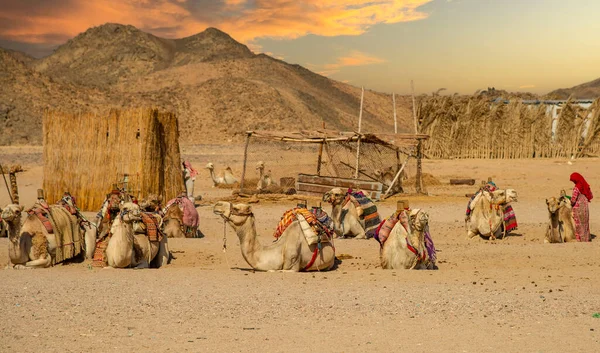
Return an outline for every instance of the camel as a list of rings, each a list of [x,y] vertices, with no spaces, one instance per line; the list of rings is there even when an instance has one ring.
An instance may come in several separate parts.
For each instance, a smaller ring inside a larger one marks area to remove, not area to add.
[[[228,202],[220,201],[213,208],[214,213],[221,216],[236,232],[239,238],[242,255],[248,264],[255,270],[272,272],[277,271],[289,272],[330,270],[334,265],[335,253],[332,243],[325,243],[309,245],[298,221],[292,222],[283,233],[278,240],[266,246],[261,244],[257,238],[255,219],[250,206],[245,204],[238,204],[234,205]],[[316,259],[312,261],[314,254],[317,254]]]
[[[139,206],[131,202],[121,204],[119,214],[112,224],[110,230],[111,236],[105,251],[106,259],[109,268],[125,268],[129,267],[142,268],[154,267],[158,268],[167,264],[169,256],[167,237],[162,237],[161,241],[150,241],[148,237],[144,234],[135,234],[133,226],[133,222],[141,222],[142,218],[141,212]]]
[[[576,242],[575,227],[570,200],[566,197],[566,193],[563,189],[559,198],[552,197],[546,200],[549,214],[549,223],[545,237],[544,243],[551,243]]]
[[[273,182],[271,178],[271,172],[269,171],[266,173],[264,172],[265,166],[263,161],[259,161],[257,164],[256,168],[259,172],[259,179],[257,185],[257,190],[262,190],[268,188],[271,184],[272,186]]]
[[[23,206],[11,204],[3,209],[1,217],[7,225],[9,241],[9,260],[7,268],[19,269],[30,268],[43,268],[50,267],[55,259],[57,248],[57,243],[55,234],[48,232],[40,220],[34,215],[28,215],[22,224],[22,216]],[[89,223],[85,223],[81,229],[84,233],[83,240],[85,243],[85,257],[91,259],[95,250],[96,228]],[[71,227],[71,224],[78,224],[79,220],[76,216],[72,215],[61,206],[53,205],[49,207],[56,209],[52,212],[61,212],[61,217],[68,219],[68,226],[63,222],[56,226],[63,227],[61,226]],[[68,232],[67,228],[62,230],[55,229],[55,231],[61,232]]]
[[[340,188],[335,188],[324,194],[322,201],[332,204],[331,218],[333,219],[335,236],[343,238],[346,237],[353,237],[356,239],[366,239],[365,226],[364,221],[360,219],[361,213],[362,210],[356,208],[352,202],[344,203],[347,193]]]
[[[238,181],[233,175],[232,168],[228,167],[218,176],[215,175],[213,163],[209,162],[206,166],[210,173],[211,178],[213,182],[213,187],[220,185],[230,185],[238,183]]]
[[[392,183],[395,177],[395,174],[392,167],[385,170],[377,169],[374,171],[375,178],[384,185],[385,192]],[[394,185],[391,190],[393,194],[401,193],[403,192],[402,181],[406,176],[406,172],[402,171],[399,178]]]
[[[4,221],[3,222],[0,216],[0,237],[7,237],[7,227]],[[2,209],[0,209],[0,214],[2,213]]]
[[[165,215],[163,219],[163,226],[162,230],[165,235],[169,238],[183,238],[186,236],[182,230],[183,226],[183,212],[180,207],[176,203],[174,205],[168,208]]]
[[[492,192],[482,189],[480,193],[471,202],[471,215],[465,220],[467,231],[467,240],[479,235],[493,240],[502,235],[505,237],[504,230],[504,207],[506,204],[517,200],[517,194],[515,190],[511,189],[499,189]]]
[[[425,238],[424,234],[428,226],[429,217],[428,213],[418,209],[410,210],[408,223],[409,231],[406,230],[400,221],[395,224],[387,239],[383,244],[380,253],[381,265],[383,269],[428,269],[430,265],[427,252],[425,245]],[[415,251],[409,250],[408,243]]]

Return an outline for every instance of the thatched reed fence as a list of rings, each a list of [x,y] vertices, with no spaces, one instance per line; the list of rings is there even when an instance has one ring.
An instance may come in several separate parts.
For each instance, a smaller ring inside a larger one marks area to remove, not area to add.
[[[483,158],[490,159],[579,157],[598,154],[600,150],[600,100],[596,100],[589,108],[583,109],[572,101],[568,101],[562,106],[559,115],[553,118],[546,104],[531,105],[518,101],[506,103],[493,103],[486,99],[475,97],[428,97],[420,101],[417,108],[420,133],[429,135],[430,139],[424,142],[425,155],[431,158]]]
[[[76,197],[79,208],[87,211],[98,210],[113,184],[117,183],[139,199],[155,193],[167,200],[174,197],[184,189],[181,171],[178,124],[177,117],[173,113],[160,112],[155,109],[132,109],[130,110],[112,110],[105,116],[86,114],[74,115],[52,111],[47,111],[43,119],[44,163],[44,177],[43,186],[48,202],[56,202],[66,190]]]

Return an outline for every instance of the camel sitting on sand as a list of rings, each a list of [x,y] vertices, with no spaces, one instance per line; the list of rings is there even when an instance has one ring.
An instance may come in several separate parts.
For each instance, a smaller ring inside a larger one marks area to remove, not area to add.
[[[576,241],[575,230],[575,225],[572,213],[571,201],[566,196],[566,192],[562,190],[559,198],[552,197],[546,200],[549,214],[549,223],[545,237],[544,243],[555,243],[572,242]]]
[[[9,260],[7,268],[21,269],[26,268],[42,268],[49,267],[55,263],[70,259],[85,251],[86,258],[91,259],[95,250],[96,228],[88,222],[81,222],[77,216],[72,214],[60,205],[52,205],[48,207],[52,219],[53,233],[49,232],[40,219],[35,215],[28,214],[25,220],[21,225],[23,206],[11,204],[2,209],[1,217],[7,226],[9,241],[8,249],[9,253]],[[68,240],[73,244],[58,244]],[[76,245],[82,246],[79,249]]]
[[[130,267],[141,268],[146,268],[151,267],[158,268],[168,263],[169,255],[167,237],[159,235],[157,241],[151,241],[147,234],[135,234],[133,223],[142,221],[142,214],[138,205],[131,202],[127,202],[120,205],[120,212],[112,224],[110,230],[110,238],[106,247],[105,254],[106,261],[109,268],[126,268]]]
[[[163,225],[162,230],[165,235],[169,238],[184,238],[185,236],[183,229],[183,218],[184,214],[180,207],[176,203],[172,206],[167,208],[166,212],[163,218]]]
[[[367,239],[365,228],[365,222],[361,219],[362,213],[362,209],[358,208],[351,202],[345,202],[346,200],[347,193],[340,188],[334,188],[323,195],[322,201],[332,204],[331,217],[334,223],[334,230],[336,237],[353,237],[356,239]]]
[[[271,184],[272,186],[273,182],[271,177],[271,173],[269,170],[266,174],[264,170],[265,169],[265,165],[263,161],[259,161],[257,164],[256,168],[259,172],[259,179],[257,185],[257,190],[262,190],[268,188]]]
[[[384,185],[384,191],[386,191],[392,183],[395,177],[395,174],[392,167],[385,170],[377,169],[373,172],[377,180]],[[406,174],[404,170],[400,173],[400,176],[392,188],[391,192],[394,194],[403,193],[402,180],[406,180]]]
[[[494,191],[489,191],[483,188],[470,203],[470,207],[471,211],[470,215],[466,220],[467,238],[470,239],[478,235],[493,240],[501,236],[505,237],[504,206],[511,202],[517,201],[517,192],[513,189],[498,189]]]
[[[425,233],[428,227],[429,216],[428,213],[419,209],[410,210],[409,218],[406,225],[408,229],[399,220],[395,225],[382,245],[380,253],[381,265],[383,269],[429,269],[434,267],[434,263],[430,260],[430,256],[427,252],[425,241]]]
[[[261,244],[257,238],[255,219],[250,206],[245,204],[238,204],[234,205],[228,202],[219,201],[214,207],[214,213],[220,215],[236,232],[239,239],[242,255],[246,261],[253,269],[261,271],[283,271],[288,272],[311,271],[322,271],[331,269],[334,265],[335,257],[335,250],[330,242],[309,245],[298,221],[292,222],[281,235],[277,241],[265,246]]]
[[[215,175],[213,163],[209,162],[205,168],[209,170],[211,178],[213,182],[213,187],[220,185],[230,185],[238,183],[238,180],[233,175],[232,169],[229,166],[217,176]]]

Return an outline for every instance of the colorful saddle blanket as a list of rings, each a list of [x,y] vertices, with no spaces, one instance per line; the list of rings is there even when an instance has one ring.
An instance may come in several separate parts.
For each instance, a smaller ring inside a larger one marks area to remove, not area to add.
[[[322,235],[320,241],[323,242],[328,242],[332,235],[331,229],[319,221],[316,215],[307,209],[303,208],[293,208],[284,213],[274,233],[274,237],[278,239],[294,220],[300,220],[302,229],[310,244],[314,242],[311,241],[315,234],[316,236]],[[322,210],[318,214],[320,218],[326,220],[330,217]],[[311,229],[314,235],[308,234],[310,230],[304,228],[302,222],[306,222]],[[298,217],[299,214],[302,218]]]
[[[150,213],[142,212],[141,215],[144,228],[146,236],[148,237],[150,241],[154,242],[162,240],[163,235],[159,227],[159,221],[157,217]]]
[[[364,220],[365,224],[365,231],[367,238],[371,238],[375,236],[376,231],[381,221],[376,205],[361,191],[354,191],[351,189],[349,189],[345,200],[343,205],[345,206],[348,202],[352,202],[357,209],[359,208],[362,209],[362,215],[359,217]]]
[[[49,234],[53,234],[54,233],[54,229],[52,223],[48,217],[49,215],[48,209],[44,208],[40,206],[34,206],[34,207],[26,211],[29,215],[36,216],[41,222],[46,229],[46,230]]]

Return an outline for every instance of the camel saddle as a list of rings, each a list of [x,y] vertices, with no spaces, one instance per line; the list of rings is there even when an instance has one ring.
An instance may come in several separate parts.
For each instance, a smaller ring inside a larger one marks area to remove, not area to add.
[[[274,236],[277,240],[294,220],[297,220],[309,245],[320,243],[329,242],[332,237],[331,230],[320,222],[312,212],[305,208],[294,208],[285,212],[277,226]]]
[[[42,205],[37,205],[32,208],[26,211],[29,215],[36,216],[41,222],[46,229],[48,233],[52,234],[54,233],[54,229],[50,220],[48,217],[48,209],[43,207]]]
[[[163,235],[160,229],[159,220],[159,215],[154,214],[146,212],[141,212],[142,222],[134,222],[134,232],[137,234],[144,234],[148,237],[151,242],[157,242],[162,240]]]

